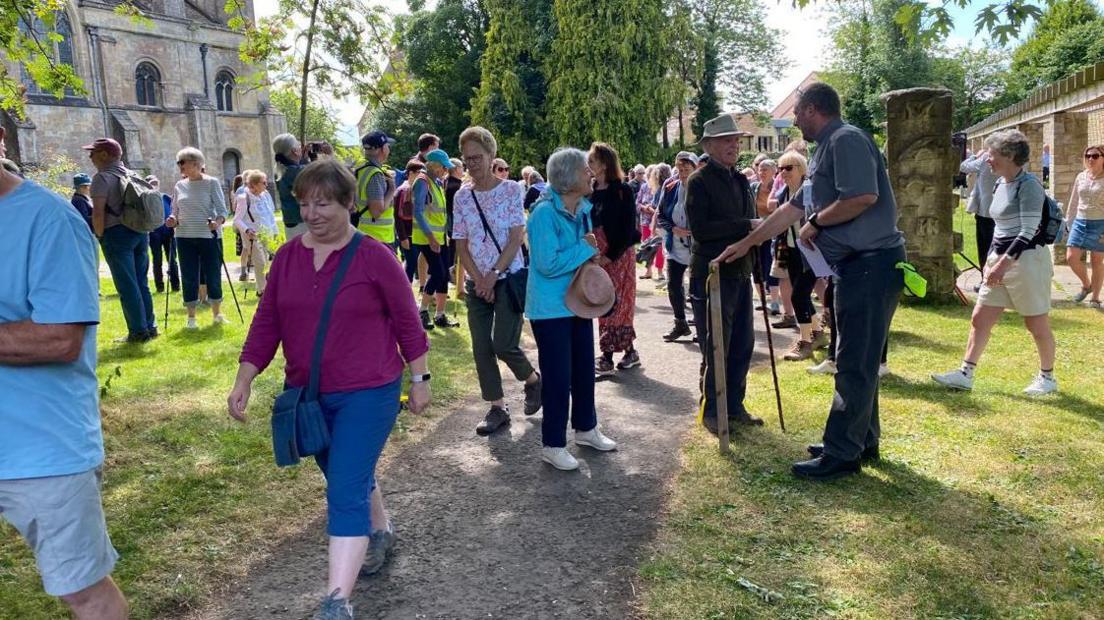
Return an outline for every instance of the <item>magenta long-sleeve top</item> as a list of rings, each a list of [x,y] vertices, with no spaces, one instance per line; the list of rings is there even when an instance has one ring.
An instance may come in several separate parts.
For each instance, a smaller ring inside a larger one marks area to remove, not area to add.
[[[390,249],[374,239],[365,237],[360,244],[336,296],[323,350],[319,391],[323,393],[344,392],[378,387],[392,382],[400,376],[405,363],[419,358],[430,349],[405,272]],[[341,258],[342,251],[331,252],[320,270],[315,271],[312,250],[304,245],[300,236],[280,247],[271,265],[266,289],[253,320],[239,360],[252,364],[263,371],[274,357],[278,346],[282,344],[286,363],[286,383],[301,388],[308,384],[315,336],[325,298]]]

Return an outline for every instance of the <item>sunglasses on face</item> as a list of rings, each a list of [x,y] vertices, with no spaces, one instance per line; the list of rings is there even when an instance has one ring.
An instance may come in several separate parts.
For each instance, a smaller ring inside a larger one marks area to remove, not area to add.
[[[496,167],[495,170],[497,172],[507,172],[511,169],[508,167]]]
[[[186,160],[179,160],[176,162],[177,166],[182,166],[189,162]]]
[[[779,166],[779,171],[788,172],[789,172],[795,169],[795,165],[785,165],[783,166]]]
[[[1103,156],[1099,153],[1086,153],[1084,156],[1085,159],[1095,160],[1100,158]]]

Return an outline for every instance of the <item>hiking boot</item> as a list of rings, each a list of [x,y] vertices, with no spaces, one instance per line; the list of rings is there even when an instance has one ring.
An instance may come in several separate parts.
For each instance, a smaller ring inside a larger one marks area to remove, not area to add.
[[[347,598],[339,597],[340,589],[336,589],[323,599],[319,610],[314,617],[314,620],[354,620],[353,609]]]
[[[510,423],[510,419],[508,411],[502,407],[492,406],[481,423],[477,426],[476,431],[477,435],[483,436],[487,436],[502,428]]]
[[[595,374],[598,376],[611,376],[615,374],[616,370],[614,366],[614,362],[610,359],[600,355],[596,360],[595,367]]]
[[[597,427],[589,431],[576,431],[575,436],[575,441],[576,445],[580,445],[587,446],[600,451],[609,451],[616,450],[617,446],[616,442],[603,435]]]
[[[824,330],[817,330],[812,332],[812,342],[814,350],[819,350],[826,349],[830,344],[830,339]]]
[[[563,471],[569,471],[578,469],[579,463],[564,447],[553,447],[543,446],[541,453],[541,459],[545,462],[550,464],[557,469]]]
[[[617,364],[617,368],[621,370],[626,370],[638,367],[641,365],[640,359],[637,350],[633,349],[633,350],[626,352],[621,360]]]
[[[386,564],[396,539],[392,525],[389,521],[386,529],[373,531],[369,538],[369,544],[364,562],[359,573],[366,576],[372,575],[380,571]]]
[[[524,415],[529,416],[535,414],[542,408],[542,378],[538,373],[536,382],[524,384],[524,391],[525,395],[524,404]]]
[[[798,340],[794,342],[789,351],[784,354],[783,359],[787,361],[801,361],[813,358],[814,347],[812,342]]]
[[[663,336],[663,340],[667,342],[672,342],[682,337],[690,335],[692,334],[690,327],[686,322],[676,321],[671,331]]]
[[[431,319],[430,314],[428,310],[421,310],[419,314],[424,331],[430,331],[434,329],[434,324]]]
[[[972,390],[973,384],[973,378],[968,376],[960,369],[956,369],[951,371],[939,374],[934,374],[930,375],[935,382],[945,387],[966,391]]]
[[[1024,393],[1031,396],[1040,396],[1052,393],[1058,391],[1058,384],[1056,380],[1039,373],[1024,390]]]
[[[796,319],[793,315],[785,315],[781,320],[771,323],[772,327],[777,329],[792,328],[796,328],[798,325]]]
[[[442,328],[452,328],[459,327],[460,323],[459,322],[450,320],[446,315],[442,314],[436,316],[434,320],[434,326]]]
[[[831,375],[835,375],[837,372],[837,368],[833,359],[825,359],[819,364],[809,367],[806,369],[809,374],[818,375],[824,374]]]

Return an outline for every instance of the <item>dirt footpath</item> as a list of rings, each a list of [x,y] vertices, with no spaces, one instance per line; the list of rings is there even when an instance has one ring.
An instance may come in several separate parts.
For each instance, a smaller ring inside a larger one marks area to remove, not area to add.
[[[539,460],[541,413],[527,419],[521,413],[521,386],[510,378],[507,388],[513,413],[510,428],[486,439],[473,433],[486,408],[478,401],[446,417],[430,435],[399,452],[379,476],[399,537],[390,565],[374,577],[362,579],[353,600],[358,618],[410,619],[415,618],[626,618],[634,615],[636,565],[659,525],[669,487],[679,465],[679,448],[695,418],[699,356],[692,343],[664,343],[660,336],[670,328],[672,315],[665,294],[649,294],[652,284],[644,282],[638,304],[636,327],[643,366],[597,384],[598,417],[604,433],[619,443],[617,452],[601,453],[569,443],[581,466],[577,472],[560,472]],[[282,545],[277,557],[253,567],[233,598],[201,615],[210,619],[310,618],[325,589],[326,553],[323,518],[318,519]],[[766,361],[762,333],[755,361]]]

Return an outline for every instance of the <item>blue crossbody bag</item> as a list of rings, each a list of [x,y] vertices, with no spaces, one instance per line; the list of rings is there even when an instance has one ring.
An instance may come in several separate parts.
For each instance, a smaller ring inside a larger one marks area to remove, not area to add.
[[[283,467],[298,464],[301,457],[316,455],[326,450],[330,443],[330,434],[318,399],[322,352],[331,312],[338,290],[364,234],[357,231],[344,250],[338,267],[324,302],[317,330],[312,356],[309,382],[307,387],[289,387],[277,396],[273,404],[272,429],[274,457],[278,466]]]

